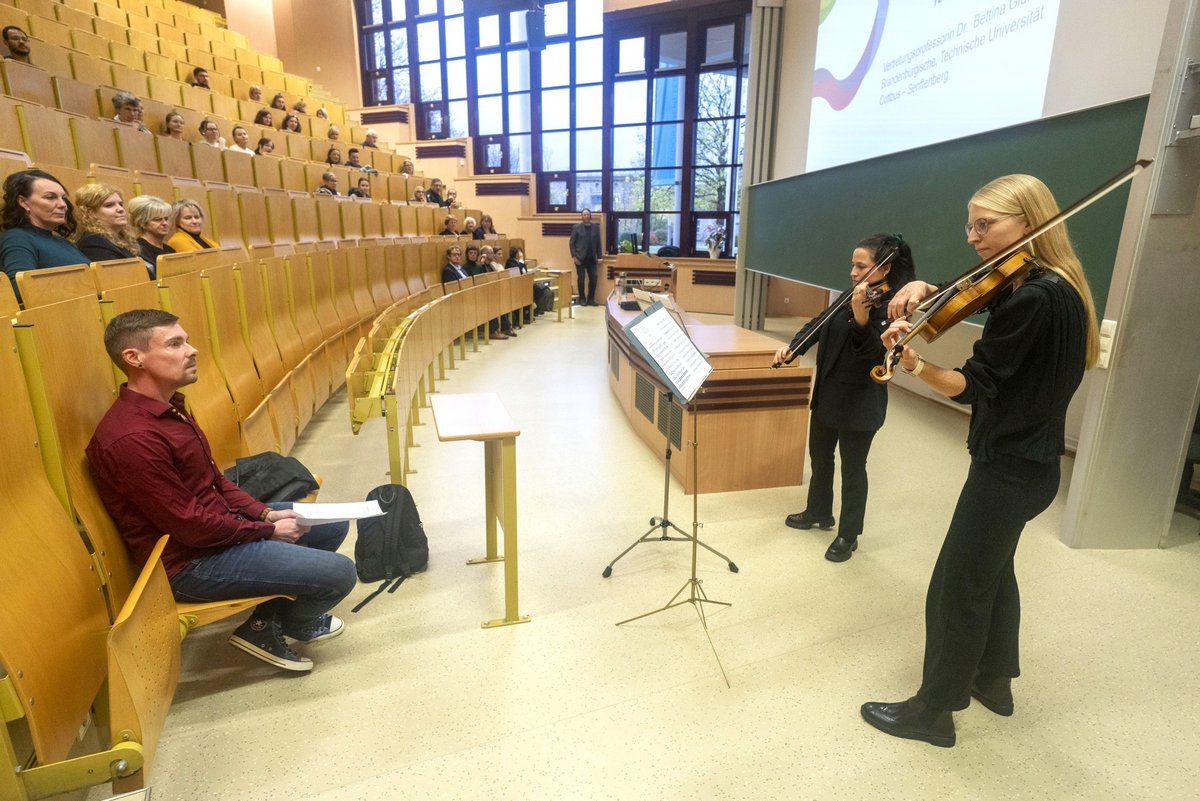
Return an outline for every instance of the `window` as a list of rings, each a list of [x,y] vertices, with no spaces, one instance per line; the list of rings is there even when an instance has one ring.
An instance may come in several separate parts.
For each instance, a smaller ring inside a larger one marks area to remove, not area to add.
[[[689,254],[706,253],[711,235],[721,231],[721,253],[734,256],[739,219],[738,200],[744,149],[746,92],[748,79],[747,4],[720,3],[683,13],[670,11],[616,19],[606,32],[611,69],[605,79],[611,100],[605,209],[609,210],[608,249],[654,252],[668,245]]]

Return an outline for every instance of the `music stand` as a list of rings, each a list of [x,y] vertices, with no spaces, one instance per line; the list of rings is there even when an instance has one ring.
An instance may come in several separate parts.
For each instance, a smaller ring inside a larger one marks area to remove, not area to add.
[[[689,404],[713,369],[688,336],[686,330],[662,303],[656,303],[624,327],[630,341],[669,389],[665,394],[669,400],[677,395]],[[732,606],[729,602],[708,599],[697,576],[698,548],[702,546],[726,560],[731,572],[737,572],[737,566],[726,557],[698,540],[698,497],[698,414],[693,406],[691,435],[693,494],[693,512],[692,531],[690,536],[667,518],[670,480],[670,438],[668,434],[664,513],[658,524],[651,518],[651,529],[620,554],[604,571],[605,578],[611,575],[612,565],[640,542],[649,541],[651,533],[660,528],[662,532],[661,540],[690,540],[692,544],[691,571],[688,579],[663,607],[620,621],[617,626],[653,615],[684,604],[691,604],[696,610],[726,685],[730,684],[709,632],[703,605]],[[683,536],[670,538],[668,530],[673,529]]]

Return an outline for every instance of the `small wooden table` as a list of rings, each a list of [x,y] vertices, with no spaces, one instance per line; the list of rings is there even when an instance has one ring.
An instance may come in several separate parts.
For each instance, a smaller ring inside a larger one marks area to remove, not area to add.
[[[486,553],[483,558],[468,560],[467,565],[503,561],[505,574],[505,617],[482,622],[483,629],[528,622],[530,616],[518,614],[518,603],[516,460],[515,441],[520,432],[495,393],[439,394],[430,396],[436,430],[440,441],[474,440],[483,442],[485,447],[485,491]],[[504,556],[498,555],[496,530],[498,521],[504,533]]]

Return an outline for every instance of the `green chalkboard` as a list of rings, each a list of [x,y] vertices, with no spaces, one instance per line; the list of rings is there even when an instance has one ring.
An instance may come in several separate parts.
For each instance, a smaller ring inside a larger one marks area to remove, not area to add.
[[[849,287],[849,258],[855,242],[874,232],[900,232],[912,247],[919,277],[937,284],[963,272],[979,260],[963,234],[967,200],[981,186],[1001,174],[1030,173],[1045,181],[1062,207],[1072,202],[1135,161],[1147,106],[1146,96],[1113,104],[749,187],[744,262],[749,269],[834,289]],[[1104,309],[1128,194],[1126,185],[1070,220],[1069,234],[1086,269],[1099,311]]]

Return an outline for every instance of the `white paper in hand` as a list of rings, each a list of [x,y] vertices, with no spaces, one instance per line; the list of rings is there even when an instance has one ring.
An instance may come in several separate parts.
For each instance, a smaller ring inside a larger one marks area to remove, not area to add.
[[[328,523],[355,520],[384,515],[377,501],[373,501],[341,503],[293,503],[293,509],[300,517],[298,521],[301,525],[310,526]]]

